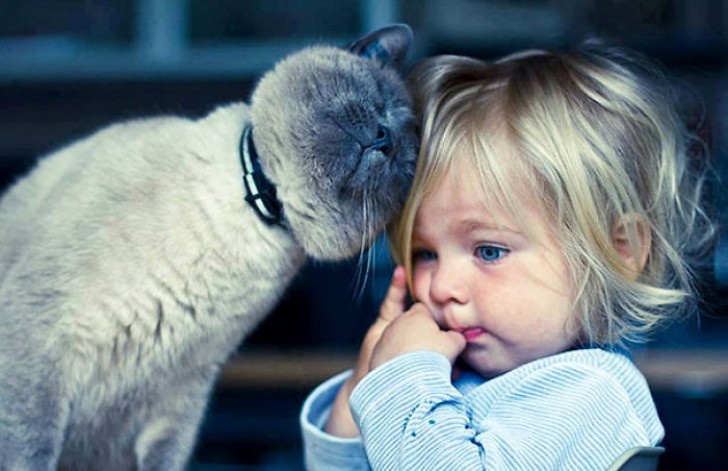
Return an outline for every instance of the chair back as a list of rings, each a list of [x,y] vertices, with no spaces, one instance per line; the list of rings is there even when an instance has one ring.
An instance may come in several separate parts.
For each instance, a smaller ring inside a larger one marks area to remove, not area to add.
[[[653,447],[641,446],[632,448],[626,451],[613,462],[608,471],[655,471],[657,467],[659,456],[664,453],[665,447]]]

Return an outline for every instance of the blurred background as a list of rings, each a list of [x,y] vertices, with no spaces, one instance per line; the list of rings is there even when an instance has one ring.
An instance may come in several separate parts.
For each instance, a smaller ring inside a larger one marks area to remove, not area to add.
[[[237,0],[1,0],[0,5],[0,190],[29,169],[39,157],[112,121],[168,113],[202,116],[221,103],[246,100],[260,75],[288,53],[317,42],[344,45],[365,32],[393,22],[410,23],[416,36],[411,61],[436,53],[460,53],[488,59],[525,47],[568,48],[591,34],[640,51],[662,62],[684,92],[682,105],[694,128],[708,142],[717,176],[709,182],[711,209],[720,222],[727,217],[725,192],[719,177],[728,178],[728,0]],[[337,264],[310,263],[296,279],[284,300],[238,351],[223,374],[211,402],[190,470],[302,470],[298,412],[304,396],[321,380],[353,364],[359,340],[375,315],[392,269],[385,240],[380,240],[373,250],[375,263],[367,272],[355,261]],[[660,470],[722,470],[728,442],[728,304],[723,301],[728,290],[728,247],[719,243],[709,268],[701,273],[702,307],[694,316],[659,333],[651,343],[634,351],[636,360],[648,378],[667,432]]]

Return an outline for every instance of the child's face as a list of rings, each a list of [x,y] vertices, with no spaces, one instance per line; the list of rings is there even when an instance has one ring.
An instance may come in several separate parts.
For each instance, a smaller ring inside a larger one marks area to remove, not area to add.
[[[461,358],[486,378],[494,376],[536,359],[566,350],[574,344],[574,336],[567,333],[566,324],[571,315],[571,305],[574,295],[565,260],[543,215],[536,205],[526,204],[521,207],[523,224],[530,229],[526,235],[513,218],[488,209],[482,202],[482,189],[471,172],[461,172],[462,178],[457,180],[447,174],[439,187],[424,200],[416,216],[413,238],[413,263],[414,291],[417,299],[430,309],[441,328],[462,331],[469,343]]]

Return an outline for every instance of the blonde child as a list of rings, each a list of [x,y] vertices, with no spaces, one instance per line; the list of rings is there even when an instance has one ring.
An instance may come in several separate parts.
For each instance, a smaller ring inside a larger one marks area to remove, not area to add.
[[[662,322],[695,308],[689,261],[709,244],[712,227],[700,209],[701,177],[693,168],[691,152],[698,149],[678,118],[669,92],[653,68],[622,52],[588,44],[573,53],[526,51],[492,63],[450,55],[427,60],[411,73],[412,87],[421,124],[422,148],[415,180],[405,209],[389,232],[398,265],[378,318],[365,336],[357,367],[324,383],[307,398],[301,417],[309,469],[402,469],[423,470],[606,469],[625,449],[658,444],[665,434],[645,380],[630,360],[624,343],[642,340]],[[460,375],[452,372],[457,359],[467,366]],[[405,303],[407,287],[416,303],[407,309]]]

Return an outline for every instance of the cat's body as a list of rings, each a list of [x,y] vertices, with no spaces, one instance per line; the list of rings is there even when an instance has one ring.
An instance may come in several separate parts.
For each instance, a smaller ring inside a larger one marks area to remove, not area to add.
[[[200,120],[166,117],[126,122],[109,127],[42,160],[34,171],[0,198],[0,470],[60,468],[74,470],[181,469],[187,461],[212,387],[220,368],[245,335],[271,310],[308,256],[335,260],[356,254],[366,246],[402,203],[414,169],[416,144],[409,101],[396,71],[376,60],[329,48],[315,48],[292,56],[264,77],[254,93],[251,107],[242,103],[221,107]],[[268,225],[244,200],[239,144],[244,127],[250,123],[266,176],[275,184],[285,217],[282,225]],[[356,52],[401,62],[408,45],[407,31],[397,28],[374,34],[355,47]],[[381,146],[383,125],[388,143]]]

